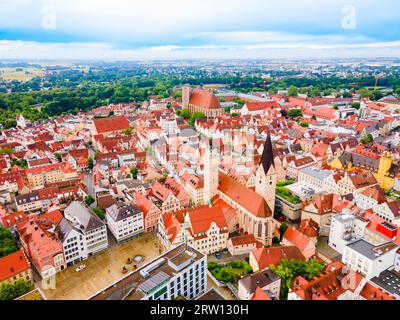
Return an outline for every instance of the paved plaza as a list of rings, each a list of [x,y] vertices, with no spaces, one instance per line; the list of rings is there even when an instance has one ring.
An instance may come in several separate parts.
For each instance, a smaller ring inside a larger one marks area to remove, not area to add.
[[[159,250],[155,236],[152,234],[144,234],[136,238],[108,249],[108,250],[86,260],[79,264],[70,267],[65,270],[58,273],[56,279],[56,289],[43,289],[41,282],[36,283],[42,290],[47,299],[55,300],[62,299],[86,299],[95,293],[123,276],[122,269],[125,266],[129,271],[133,269],[135,264],[139,267],[155,258],[159,255]],[[135,262],[128,264],[126,259],[134,257],[138,255],[143,256],[144,260],[139,264]],[[76,268],[81,264],[85,264],[87,268],[77,273]]]

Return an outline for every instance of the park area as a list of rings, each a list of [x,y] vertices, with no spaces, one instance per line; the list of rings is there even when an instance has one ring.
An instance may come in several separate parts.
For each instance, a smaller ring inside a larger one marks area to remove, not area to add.
[[[234,284],[232,285],[237,286],[238,280],[242,277],[252,273],[253,271],[250,265],[245,261],[238,260],[235,260],[224,263],[226,264],[221,264],[214,262],[208,262],[208,269],[217,280],[222,282],[229,283]]]

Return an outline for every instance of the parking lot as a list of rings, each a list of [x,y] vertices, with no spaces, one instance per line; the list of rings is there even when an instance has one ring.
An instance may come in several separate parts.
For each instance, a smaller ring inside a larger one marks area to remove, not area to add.
[[[86,299],[98,291],[109,285],[120,278],[124,275],[122,271],[123,267],[127,267],[128,271],[133,270],[134,266],[139,267],[143,264],[150,261],[159,255],[159,251],[155,236],[148,233],[140,236],[127,242],[114,246],[106,251],[99,254],[58,273],[56,279],[56,289],[43,289],[41,282],[36,283],[42,290],[47,299],[57,300],[80,299]],[[133,262],[129,265],[126,259],[131,258],[139,255],[145,258],[139,263]],[[86,268],[78,272],[75,269],[84,263]]]

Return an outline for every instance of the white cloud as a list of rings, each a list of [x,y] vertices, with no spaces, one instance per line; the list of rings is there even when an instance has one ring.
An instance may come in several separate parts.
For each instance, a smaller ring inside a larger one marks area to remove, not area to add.
[[[108,43],[47,43],[1,40],[0,45],[0,58],[9,59],[54,59],[73,60],[88,59],[111,60],[137,60],[160,59],[188,59],[192,58],[205,59],[238,59],[255,58],[259,59],[280,58],[323,58],[346,57],[392,57],[400,55],[400,41],[394,42],[350,44],[337,44],[275,43],[271,44],[257,43],[249,45],[215,45],[193,46],[161,46],[133,49],[119,49]]]
[[[360,56],[399,56],[399,38],[391,36],[375,36],[392,32],[399,24],[397,20],[400,7],[400,2],[392,0],[325,0],[319,3],[313,0],[118,0],[0,0],[0,33],[3,39],[17,39],[26,41],[0,41],[0,58],[47,59],[84,59],[89,58],[108,59],[239,58],[320,57],[338,55],[355,57]],[[357,17],[357,29],[349,31],[341,29],[342,9],[344,5],[355,5]],[[53,5],[56,10],[56,30],[42,30],[43,8],[47,5]]]

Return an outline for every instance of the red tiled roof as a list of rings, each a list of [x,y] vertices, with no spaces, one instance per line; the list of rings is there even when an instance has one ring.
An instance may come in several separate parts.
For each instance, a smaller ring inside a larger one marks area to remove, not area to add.
[[[195,208],[189,212],[189,217],[191,224],[193,234],[199,234],[208,231],[210,227],[213,222],[220,228],[227,228],[228,226],[221,208],[215,206],[211,207],[207,206],[201,206],[196,208]]]
[[[268,217],[272,216],[272,212],[268,205],[263,198],[254,191],[242,185],[231,177],[223,173],[220,173],[220,180],[218,189],[227,196],[254,215],[258,217]]]
[[[275,101],[267,101],[263,102],[258,102],[250,103],[246,103],[247,109],[250,111],[254,111],[263,110],[269,108],[280,108],[280,105]]]
[[[306,219],[301,220],[298,230],[299,231],[308,237],[309,237],[313,238],[318,236],[318,232],[319,228],[317,223],[313,220],[310,218]]]
[[[94,119],[93,121],[94,125],[96,128],[98,134],[106,132],[114,131],[118,131],[126,129],[128,129],[130,126],[128,118],[125,116],[111,116],[113,117]]]
[[[374,286],[370,283],[367,282],[359,294],[367,300],[395,300],[397,299],[393,296],[387,293],[381,289]]]
[[[285,233],[284,234],[284,238],[292,244],[301,250],[304,250],[307,246],[309,244],[310,240],[307,236],[303,234],[299,231],[290,226],[289,226]]]
[[[386,200],[384,192],[380,186],[379,185],[375,185],[366,189],[362,192],[362,194],[375,200],[379,203],[378,204],[385,202]]]
[[[262,290],[258,285],[251,299],[252,300],[272,300],[267,293]]]
[[[245,245],[250,244],[255,244],[256,242],[256,240],[253,234],[247,234],[245,235],[237,236],[229,239],[232,242],[233,246]]]
[[[159,199],[160,200],[165,201],[172,192],[172,191],[167,188],[158,182],[156,182],[153,186],[151,190],[152,195]]]
[[[269,265],[278,265],[282,259],[286,259],[290,260],[292,259],[305,261],[306,260],[304,256],[298,248],[294,246],[282,246],[280,247],[263,248],[253,249],[252,253],[257,262],[258,266],[260,270],[271,267]]]
[[[201,89],[194,89],[190,98],[190,104],[206,109],[217,109],[221,108],[221,106],[218,100],[215,95],[211,92],[207,90]]]
[[[336,261],[331,263],[322,274],[317,276],[310,281],[307,280],[300,276],[296,277],[294,280],[292,288],[293,291],[304,300],[335,300],[342,294],[346,291],[343,286],[340,278],[345,278],[342,272],[344,265],[340,261]],[[357,286],[361,280],[359,273],[355,285]]]
[[[2,223],[5,228],[9,228],[15,225],[26,222],[28,218],[27,218],[26,214],[22,211],[18,211],[18,212],[8,214],[3,217],[2,218]]]
[[[314,155],[314,156],[323,157],[326,153],[329,148],[329,145],[321,143],[317,143],[319,144],[315,144],[310,150],[310,153]]]
[[[1,282],[10,278],[20,273],[29,269],[30,267],[26,258],[22,250],[19,250],[15,252],[1,258],[0,259],[0,282]]]

